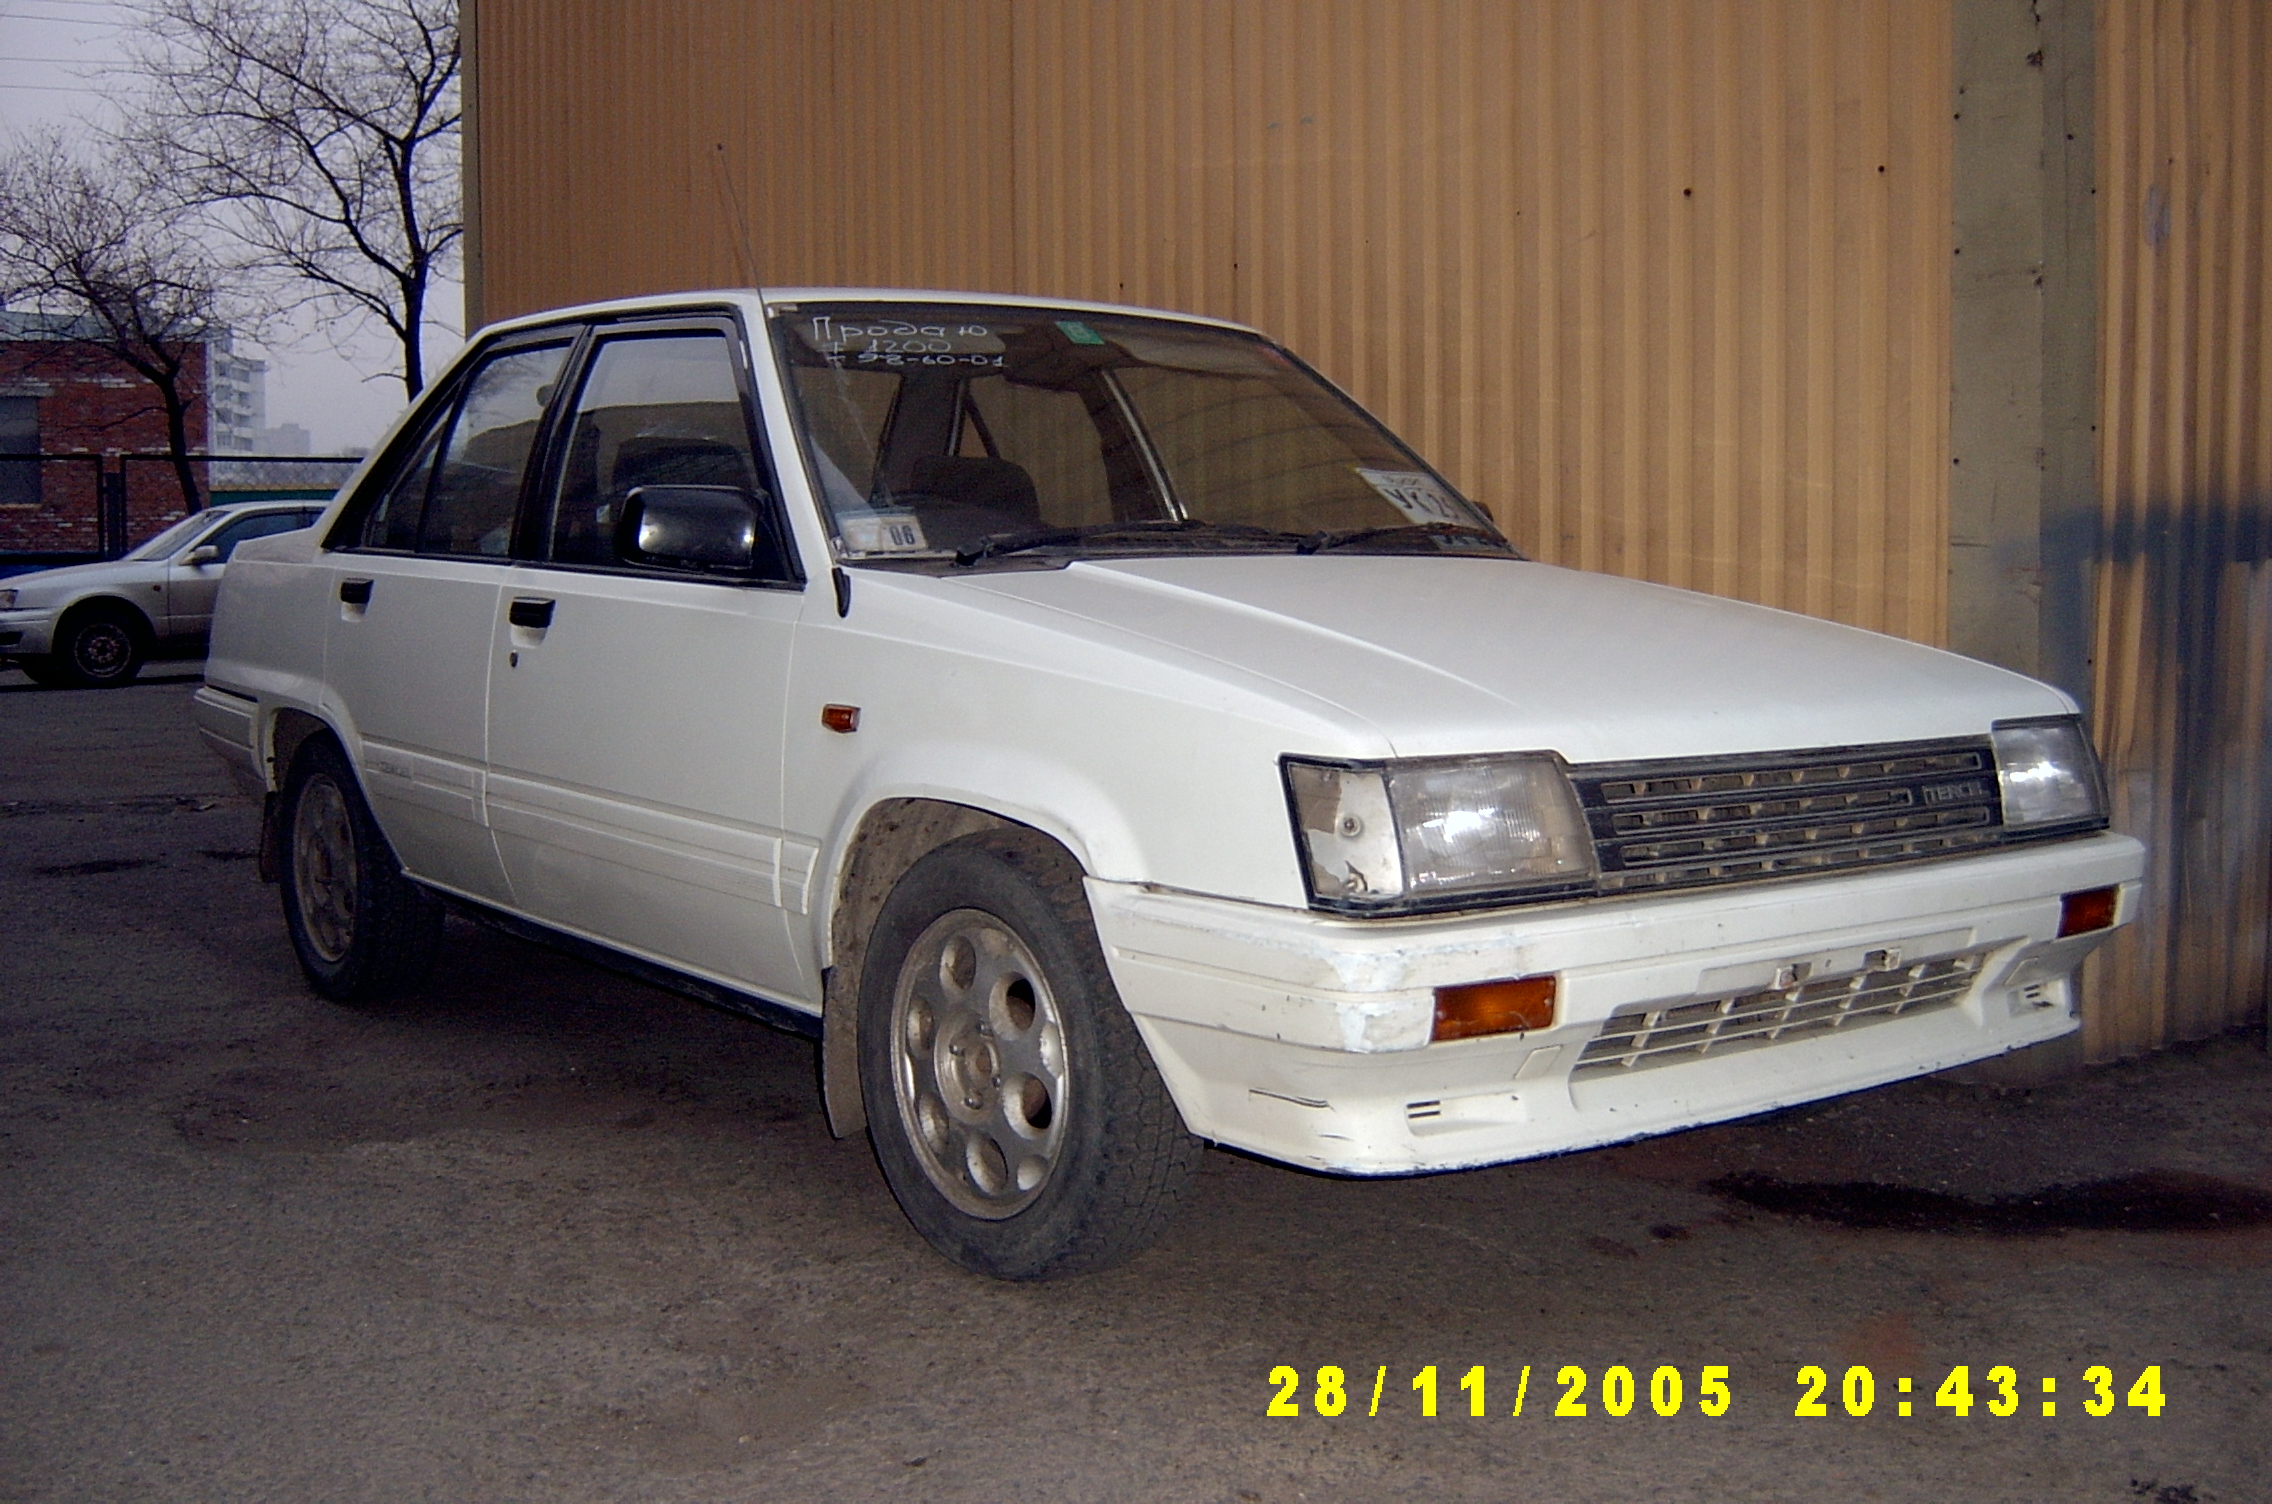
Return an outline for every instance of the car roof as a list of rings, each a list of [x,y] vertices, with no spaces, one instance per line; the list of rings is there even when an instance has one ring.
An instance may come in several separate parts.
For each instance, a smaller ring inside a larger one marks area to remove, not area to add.
[[[960,305],[988,305],[1163,318],[1256,334],[1248,325],[1192,313],[1113,303],[1016,294],[927,289],[838,287],[790,287],[786,288],[723,288],[610,300],[551,309],[498,321],[482,328],[476,338],[575,319],[678,310],[723,303],[754,305],[761,314],[807,302],[895,302]]]
[[[204,514],[230,513],[262,509],[321,509],[329,504],[330,498],[280,498],[273,497],[219,501],[209,501],[200,511]]]

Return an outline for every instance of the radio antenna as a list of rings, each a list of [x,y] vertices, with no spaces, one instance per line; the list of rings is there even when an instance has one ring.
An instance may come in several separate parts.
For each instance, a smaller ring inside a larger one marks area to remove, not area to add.
[[[730,227],[736,238],[735,243],[744,285],[750,287],[759,285],[755,269],[755,260],[748,221],[728,167],[723,142],[716,142],[713,160],[721,203],[727,214]]]

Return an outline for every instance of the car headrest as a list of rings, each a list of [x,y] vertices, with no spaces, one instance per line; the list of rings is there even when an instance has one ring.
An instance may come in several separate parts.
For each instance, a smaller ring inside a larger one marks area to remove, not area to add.
[[[617,450],[609,491],[619,496],[643,485],[723,485],[748,489],[752,482],[749,466],[738,446],[708,438],[649,435],[626,439]]]
[[[1014,462],[991,458],[954,456],[933,456],[915,460],[910,475],[913,490],[963,506],[982,509],[999,517],[1006,525],[1036,527],[1042,524],[1038,496],[1033,479],[1024,467]]]

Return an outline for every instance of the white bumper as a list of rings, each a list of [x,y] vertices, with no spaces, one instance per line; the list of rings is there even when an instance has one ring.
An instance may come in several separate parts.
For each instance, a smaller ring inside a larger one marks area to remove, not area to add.
[[[1443,1170],[1532,1157],[1742,1116],[1952,1066],[2054,1038],[2075,1028],[2072,972],[2108,931],[2058,940],[2062,894],[2119,885],[2118,923],[2134,914],[2144,851],[2134,839],[2105,834],[1971,858],[1802,882],[1547,906],[1457,918],[1367,922],[1091,880],[1087,892],[1114,978],[1191,1130],[1205,1137],[1290,1163],[1358,1175]],[[1614,1012],[1758,994],[1800,978],[1883,977],[1902,966],[1949,958],[1978,969],[1937,1005],[1634,1066],[1579,1060]],[[1556,1026],[1538,1033],[1430,1044],[1435,987],[1548,973],[1558,976]]]
[[[201,686],[192,697],[191,714],[203,742],[222,761],[241,791],[257,799],[268,791],[266,773],[258,736],[258,701],[207,685]]]
[[[0,611],[0,657],[33,656],[44,655],[51,651],[53,632],[59,613],[51,609],[29,608]]]

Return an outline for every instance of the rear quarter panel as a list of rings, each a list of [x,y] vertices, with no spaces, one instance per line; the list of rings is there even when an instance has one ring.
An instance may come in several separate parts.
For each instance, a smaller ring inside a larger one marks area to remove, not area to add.
[[[331,588],[334,573],[317,546],[318,532],[306,530],[248,541],[236,550],[220,589],[206,667],[208,684],[261,701],[263,722],[255,734],[264,748],[276,709],[287,707],[307,710],[330,721],[324,684],[324,651],[329,616],[339,608]]]

